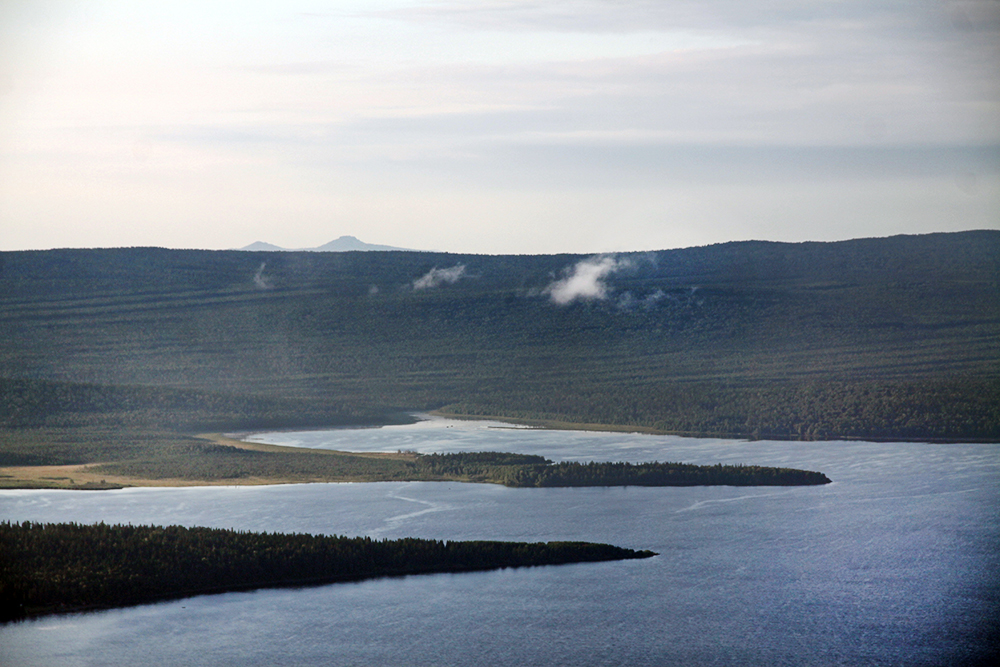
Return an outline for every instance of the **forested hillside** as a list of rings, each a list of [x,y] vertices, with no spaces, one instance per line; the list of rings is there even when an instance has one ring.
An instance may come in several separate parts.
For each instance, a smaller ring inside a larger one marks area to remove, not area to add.
[[[398,410],[442,408],[447,412],[648,427],[677,433],[800,438],[833,437],[1000,439],[1000,232],[984,231],[824,243],[737,242],[704,247],[593,258],[573,255],[497,256],[399,252],[320,253],[163,250],[151,248],[0,252],[0,426],[17,429],[117,422],[178,429],[297,425],[372,421]]]

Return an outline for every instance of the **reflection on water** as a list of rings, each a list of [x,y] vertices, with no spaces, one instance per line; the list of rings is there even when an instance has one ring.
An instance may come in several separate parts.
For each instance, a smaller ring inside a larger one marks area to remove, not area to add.
[[[554,460],[668,460],[701,463],[748,463],[820,470],[835,482],[819,488],[639,488],[520,489],[456,483],[319,484],[261,487],[134,489],[106,492],[0,491],[0,518],[16,520],[185,524],[256,530],[446,539],[591,540],[659,551],[662,556],[647,560],[451,575],[417,576],[302,589],[285,589],[207,596],[122,610],[39,619],[0,628],[0,665],[246,665],[389,665],[811,664],[938,665],[972,661],[998,649],[995,620],[1000,616],[1000,459],[996,445],[742,442],[637,435],[494,428],[492,424],[434,421],[404,427],[258,435],[256,441],[360,451],[509,451],[543,455]]]

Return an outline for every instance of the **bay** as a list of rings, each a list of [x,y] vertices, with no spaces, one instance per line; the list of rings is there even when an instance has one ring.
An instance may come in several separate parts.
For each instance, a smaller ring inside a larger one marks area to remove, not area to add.
[[[15,520],[201,525],[248,530],[446,539],[587,540],[657,551],[661,556],[649,560],[394,578],[309,588],[265,590],[205,596],[124,609],[49,617],[0,626],[0,665],[616,665],[929,665],[985,663],[998,649],[997,622],[1000,612],[1000,448],[989,444],[733,441],[630,434],[523,429],[490,422],[460,422],[433,418],[410,426],[252,435],[252,441],[353,451],[512,451],[562,460],[679,461],[704,464],[741,463],[802,468],[825,472],[834,483],[820,487],[750,487],[510,489],[501,486],[452,483],[327,484],[92,491],[0,491],[0,519]]]

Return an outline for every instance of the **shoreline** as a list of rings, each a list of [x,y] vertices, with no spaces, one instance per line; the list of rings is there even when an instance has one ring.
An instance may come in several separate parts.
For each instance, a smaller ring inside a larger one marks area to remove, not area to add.
[[[253,486],[314,483],[371,483],[383,481],[468,481],[472,480],[387,479],[372,474],[318,475],[252,475],[211,479],[187,477],[147,477],[113,474],[96,469],[113,461],[46,466],[0,466],[0,490],[109,490],[140,487],[171,488],[206,486]],[[435,410],[408,414],[414,419],[410,424],[388,423],[351,426],[301,427],[192,434],[188,435],[206,444],[245,450],[296,456],[320,455],[403,460],[412,460],[415,454],[408,452],[354,452],[249,442],[243,439],[256,434],[284,432],[371,429],[412,424],[436,419],[471,422],[495,422],[515,428],[591,432],[628,433],[647,435],[666,435],[684,438],[699,438],[747,441],[762,440],[793,441],[793,438],[764,437],[753,439],[737,435],[680,433],[663,431],[648,427],[570,422],[556,420],[520,419],[491,415],[461,415]],[[943,440],[921,439],[913,444],[1000,444],[989,440]],[[829,441],[886,443],[891,442],[910,442],[894,438],[864,438],[839,436]]]
[[[743,433],[728,433],[684,431],[672,431],[634,425],[621,425],[587,422],[576,422],[548,419],[536,419],[514,418],[492,415],[470,415],[442,412],[435,410],[423,413],[457,421],[495,421],[548,430],[567,430],[587,432],[608,432],[671,436],[696,439],[714,439],[753,442],[759,441],[800,442],[854,442],[934,444],[1000,444],[1000,440],[985,438],[930,438],[908,439],[900,437],[831,435],[817,438],[806,439],[776,434],[761,434],[753,438]]]
[[[217,479],[169,478],[150,478],[111,474],[93,469],[111,462],[95,462],[91,463],[53,466],[18,466],[0,467],[0,490],[111,490],[127,488],[172,488],[206,486],[255,486],[312,483],[368,483],[386,480],[364,478],[364,476],[348,475],[342,478],[304,479],[295,477],[257,476]],[[289,454],[307,454],[319,451],[328,452],[332,455],[346,455],[366,458],[389,459],[403,458],[408,456],[394,453],[362,452],[345,452],[260,443],[250,443],[219,433],[204,433],[191,436],[207,443],[232,447],[243,450]],[[258,433],[278,432],[269,430]]]

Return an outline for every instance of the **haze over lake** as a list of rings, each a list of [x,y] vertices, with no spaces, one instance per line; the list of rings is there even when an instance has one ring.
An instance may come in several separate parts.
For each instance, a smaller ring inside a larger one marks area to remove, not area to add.
[[[586,540],[654,550],[662,555],[650,560],[399,578],[301,589],[284,589],[206,596],[120,610],[44,618],[0,627],[0,663],[7,665],[116,665],[489,664],[910,665],[973,664],[998,650],[996,618],[1000,617],[1000,462],[996,445],[840,442],[749,442],[623,434],[498,428],[500,424],[434,420],[410,426],[255,435],[256,441],[362,451],[382,450],[449,451],[497,450],[544,455],[554,460],[659,460],[787,466],[823,471],[834,483],[820,487],[754,487],[512,489],[493,485],[449,483],[318,484],[256,487],[144,488],[106,492],[0,491],[0,517],[13,520],[202,525],[250,530],[447,539]]]

